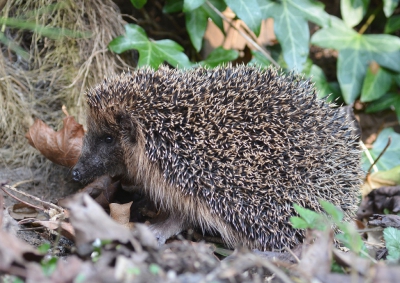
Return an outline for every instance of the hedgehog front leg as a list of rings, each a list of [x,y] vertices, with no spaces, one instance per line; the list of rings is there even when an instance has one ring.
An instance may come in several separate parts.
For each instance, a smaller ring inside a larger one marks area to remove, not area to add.
[[[180,215],[175,213],[171,213],[166,219],[162,220],[150,225],[150,227],[149,227],[156,237],[159,244],[159,245],[163,245],[169,238],[178,234],[187,228],[185,224],[184,218]]]

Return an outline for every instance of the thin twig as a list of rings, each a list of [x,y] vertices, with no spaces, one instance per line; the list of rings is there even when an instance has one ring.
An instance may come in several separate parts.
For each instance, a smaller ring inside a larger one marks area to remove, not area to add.
[[[29,198],[37,201],[54,209],[58,211],[63,212],[63,209],[60,207],[56,205],[49,202],[44,201],[39,198],[36,197],[24,192],[17,190],[15,187],[24,183],[35,181],[36,180],[27,180],[19,182],[18,182],[11,186],[7,185],[3,185],[2,188],[2,190],[12,197],[32,207],[34,207],[41,210],[45,210],[45,209],[31,204],[24,201],[12,195],[8,192],[5,189],[14,191],[25,196]]]
[[[250,37],[240,29],[233,25],[231,21],[223,14],[213,5],[208,1],[206,1],[207,5],[212,9],[225,21],[234,29],[246,40],[265,56],[272,64],[279,68],[280,67],[279,65],[264,48],[257,43]]]
[[[368,159],[370,163],[370,164],[374,164],[374,160],[368,149],[365,144],[361,141],[360,140],[360,145],[366,155],[366,156]],[[379,171],[376,165],[373,165],[374,172],[378,172]]]
[[[390,145],[391,143],[391,139],[392,141],[391,137],[388,137],[388,141],[384,149],[381,151],[379,155],[376,159],[373,164],[372,163],[369,169],[368,169],[367,173],[369,176],[371,169],[372,171],[372,168],[379,160],[386,151]]]
[[[18,201],[27,205],[28,206],[35,208],[39,210],[45,210],[44,208],[37,206],[36,206],[25,201],[9,193],[5,188],[10,189],[12,190],[11,186],[7,185],[3,185],[1,188],[6,194]]]

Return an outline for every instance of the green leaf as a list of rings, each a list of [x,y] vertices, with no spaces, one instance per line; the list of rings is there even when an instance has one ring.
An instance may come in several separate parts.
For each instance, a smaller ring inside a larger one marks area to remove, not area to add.
[[[395,167],[395,166],[399,165],[400,155],[400,134],[396,133],[392,128],[386,128],[381,131],[373,145],[372,149],[368,149],[373,159],[375,160],[383,150],[387,144],[389,136],[390,136],[392,140],[390,145],[382,156],[376,164],[379,170],[385,171]],[[362,155],[362,168],[366,171],[371,166],[364,152]]]
[[[166,3],[163,8],[163,13],[172,13],[179,12],[183,10],[183,0],[167,0]]]
[[[379,99],[381,97],[390,89],[392,81],[392,76],[390,72],[380,67],[376,64],[371,64],[367,71],[361,93],[361,102],[368,102]]]
[[[320,99],[328,97],[327,100],[331,102],[334,101],[341,96],[340,91],[327,81],[326,77],[324,73],[320,67],[314,64],[312,64],[310,69],[308,75],[311,79],[311,81],[315,83],[315,87],[317,90],[318,94],[318,98]]]
[[[364,243],[360,235],[356,229],[355,227],[348,223],[342,222],[340,223],[335,223],[338,227],[343,233],[336,235],[336,238],[340,241],[348,248],[357,254],[359,254],[362,249],[363,251],[364,247]]]
[[[309,209],[304,208],[296,204],[294,204],[294,208],[307,225],[307,228],[322,230],[326,229],[327,225],[326,217],[313,211]],[[304,226],[305,224],[295,218],[295,223],[301,226]]]
[[[309,224],[302,218],[300,217],[292,216],[291,218],[290,216],[290,221],[293,227],[293,228],[298,229],[305,229],[309,228]]]
[[[394,92],[389,92],[379,99],[369,104],[366,109],[366,113],[372,113],[384,110],[389,108],[395,111],[398,120],[400,123],[400,96],[398,93]]]
[[[368,8],[369,4],[369,0],[341,0],[340,3],[341,13],[343,20],[346,24],[349,27],[353,27],[360,23],[366,12]]]
[[[151,263],[149,266],[149,271],[150,273],[155,275],[159,274],[162,270],[162,268],[158,265],[154,263]]]
[[[388,19],[384,29],[384,32],[388,34],[390,33],[394,33],[396,31],[400,29],[400,15],[395,15],[397,16],[393,16]]]
[[[214,49],[204,61],[198,63],[203,66],[206,65],[211,68],[213,68],[223,63],[224,63],[235,60],[238,58],[239,54],[236,50],[228,50],[221,48],[223,47],[219,47],[215,49]]]
[[[156,68],[165,61],[174,67],[187,68],[192,66],[192,64],[183,52],[183,48],[175,42],[171,40],[161,40],[157,41],[149,40],[144,30],[138,26],[133,24],[125,25],[126,34],[118,37],[111,41],[109,45],[110,50],[118,54],[131,49],[138,50],[139,56],[138,67],[145,66],[149,66]]]
[[[41,245],[37,248],[39,252],[40,253],[44,254],[48,252],[51,247],[50,243],[45,243]]]
[[[284,57],[289,69],[295,69],[299,71],[303,70],[303,66],[306,61],[309,51],[309,41],[310,37],[307,19],[323,26],[328,25],[329,16],[324,12],[322,3],[306,0],[288,0],[276,1],[268,0],[264,1],[258,0],[263,18],[267,18],[272,17],[274,20],[274,30],[277,38],[281,45]]]
[[[131,0],[131,2],[136,9],[140,9],[146,4],[147,0]]]
[[[384,4],[383,10],[387,18],[391,16],[393,13],[395,9],[398,5],[399,4],[399,0],[383,0]]]
[[[225,34],[224,26],[223,25],[223,21],[221,17],[210,7],[208,3],[209,3],[219,10],[220,11],[224,11],[226,8],[227,7],[224,1],[222,0],[208,0],[202,7],[207,13],[209,18],[211,18],[214,23],[218,26],[222,33],[223,32]]]
[[[196,9],[201,6],[205,3],[205,0],[184,0],[183,9],[184,12],[188,12]]]
[[[257,0],[225,0],[225,2],[240,19],[244,21],[249,28],[258,36],[260,32],[262,17],[260,9]]]
[[[201,48],[202,44],[203,37],[207,26],[208,16],[207,12],[201,7],[200,7],[196,9],[185,13],[186,27],[190,37],[191,41],[197,52],[199,52]]]
[[[389,227],[384,229],[383,234],[387,250],[388,250],[388,254],[387,259],[389,260],[396,261],[400,259],[400,230],[392,227]]]
[[[43,273],[47,276],[49,276],[56,270],[58,258],[54,257],[49,258],[51,259],[44,259],[41,261],[41,265]]]
[[[271,65],[271,62],[259,51],[254,51],[252,50],[251,52],[253,56],[253,57],[249,63],[248,64],[248,65],[253,66],[255,65],[258,66],[265,68]]]
[[[400,71],[400,39],[394,36],[381,34],[363,35],[357,33],[353,30],[346,27],[342,21],[332,16],[331,19],[331,27],[321,29],[314,34],[311,40],[313,44],[326,48],[333,48],[339,50],[337,74],[345,102],[349,104],[353,103],[360,93],[369,62],[375,61],[381,66],[396,71]]]
[[[327,201],[320,199],[319,202],[322,207],[332,218],[336,224],[341,222],[343,219],[343,215],[344,217],[343,211],[338,208],[331,203]]]

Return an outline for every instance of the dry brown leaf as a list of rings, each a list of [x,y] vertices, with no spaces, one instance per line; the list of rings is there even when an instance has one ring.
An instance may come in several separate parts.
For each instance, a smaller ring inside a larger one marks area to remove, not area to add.
[[[60,225],[61,225],[61,228],[60,233],[67,238],[71,240],[74,240],[75,234],[73,226],[69,223],[65,222],[55,221],[49,220],[51,221],[37,221],[33,222],[33,224],[37,224],[47,228],[51,230],[57,231],[58,230]]]
[[[48,159],[57,164],[68,167],[73,167],[77,162],[81,152],[84,133],[84,130],[82,125],[76,122],[73,116],[68,116],[63,119],[63,126],[60,130],[56,132],[41,120],[37,119],[29,129],[25,136],[28,140],[29,144],[37,149]]]
[[[116,222],[125,226],[129,223],[130,215],[130,208],[133,202],[132,200],[131,202],[124,204],[111,203],[109,206],[110,208],[110,215],[112,219],[116,221]]]
[[[17,220],[21,220],[27,218],[33,218],[37,217],[38,213],[38,212],[35,208],[31,207],[26,204],[22,203],[17,203],[12,206],[8,207],[8,211],[11,217]]]

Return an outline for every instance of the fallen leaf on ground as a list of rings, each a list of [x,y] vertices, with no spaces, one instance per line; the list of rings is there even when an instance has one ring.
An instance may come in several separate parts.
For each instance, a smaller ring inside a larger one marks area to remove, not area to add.
[[[37,224],[45,227],[51,230],[57,231],[60,229],[60,233],[67,238],[71,240],[74,240],[75,233],[73,228],[71,224],[69,223],[57,221],[35,221],[31,224]],[[61,230],[59,227],[61,226]]]
[[[111,203],[109,206],[110,206],[110,215],[113,220],[122,225],[129,228],[132,227],[129,225],[130,213],[130,208],[133,202],[132,200],[131,202],[124,204]]]
[[[381,215],[377,214],[372,216],[368,223],[370,225],[379,226],[384,228],[391,227],[398,229],[400,229],[400,216],[396,215]]]
[[[37,119],[29,129],[25,136],[28,140],[29,144],[37,149],[48,159],[57,164],[68,167],[73,167],[79,159],[83,142],[84,130],[82,125],[76,122],[73,116],[68,116],[63,119],[63,126],[59,131],[55,131],[42,121]]]
[[[12,206],[8,207],[8,211],[11,217],[17,220],[21,220],[27,218],[36,218],[38,214],[38,211],[34,208],[23,203],[17,203]]]
[[[368,218],[374,214],[383,214],[385,209],[396,213],[400,211],[400,186],[394,186],[392,187],[383,187],[376,189],[372,191],[365,197],[363,199],[357,212],[357,217],[360,221],[364,218]]]

